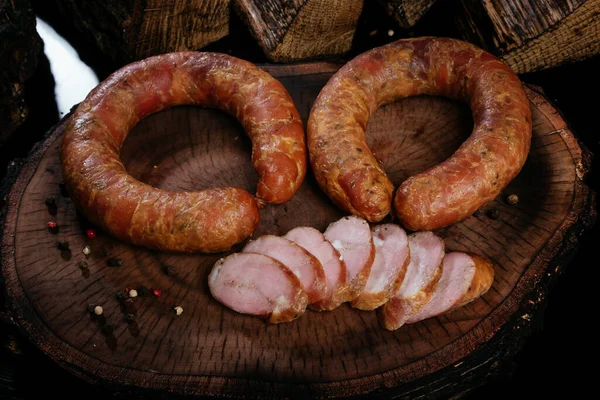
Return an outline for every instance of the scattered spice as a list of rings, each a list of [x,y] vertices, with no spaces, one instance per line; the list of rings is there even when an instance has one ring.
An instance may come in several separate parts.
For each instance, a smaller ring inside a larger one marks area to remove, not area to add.
[[[177,307],[174,307],[174,310],[177,316],[181,315],[183,312],[183,308],[179,306],[175,306]]]
[[[90,313],[93,313],[96,306],[95,304],[88,304],[87,309]]]
[[[88,263],[85,261],[80,261],[78,264],[79,268],[84,269],[88,269],[89,267]]]
[[[129,287],[128,285],[125,289],[125,292],[128,293],[135,288],[131,285]]]
[[[519,198],[517,194],[509,194],[511,195],[507,196],[506,201],[509,205],[515,205],[519,202]]]
[[[125,317],[127,323],[131,323],[135,322],[135,315],[130,313],[127,313]]]
[[[169,276],[174,276],[176,271],[175,272],[175,268],[172,266],[165,266],[164,269],[166,275]]]
[[[159,297],[161,296],[162,292],[160,289],[153,289],[152,292],[154,296]]]
[[[102,315],[103,313],[103,309],[102,307],[98,305],[99,306],[95,306],[93,312],[97,315]]]
[[[137,290],[133,289],[131,289],[128,293],[130,298],[134,298],[138,296],[138,294]]]
[[[390,37],[394,35],[394,31],[391,29],[389,29],[387,33]]]
[[[55,198],[53,197],[49,197],[45,199],[45,204],[47,207],[48,212],[52,215],[56,215],[57,211],[57,207]]]
[[[127,298],[124,302],[123,300],[123,305],[126,311],[133,314],[137,311],[136,310],[135,304],[132,298]]]
[[[145,286],[141,286],[137,288],[138,295],[141,297],[145,297],[149,293],[149,289]]]
[[[62,251],[66,251],[69,250],[69,243],[66,241],[59,241],[57,244],[57,248]]]
[[[91,253],[91,247],[88,245],[87,245],[82,249],[82,253],[87,256],[88,255]]]
[[[129,298],[128,293],[124,292],[118,292],[116,296],[117,300],[121,302],[123,302]]]
[[[96,237],[96,233],[94,229],[87,229],[86,232],[86,236],[91,239],[95,238]]]
[[[377,30],[372,30],[369,34],[370,37],[375,37],[377,34]]]
[[[481,209],[479,209],[475,211],[473,215],[473,216],[477,217],[481,217],[483,215],[483,211],[482,213]]]
[[[58,224],[56,221],[49,221],[47,224],[47,226],[50,232],[54,234],[58,233],[59,229]]]
[[[108,266],[113,267],[118,267],[122,266],[123,262],[120,258],[115,257],[111,257],[106,262]]]
[[[488,212],[488,217],[491,219],[495,220],[499,218],[500,214],[500,212],[496,209],[494,209]]]
[[[64,181],[60,181],[58,185],[59,185],[60,191],[62,196],[64,197],[68,197],[68,193],[65,182]]]

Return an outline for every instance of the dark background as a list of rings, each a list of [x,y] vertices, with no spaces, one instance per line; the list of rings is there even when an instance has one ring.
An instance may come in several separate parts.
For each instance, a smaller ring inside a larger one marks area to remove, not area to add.
[[[533,318],[532,329],[521,350],[511,359],[505,361],[486,384],[465,394],[465,399],[554,396],[566,392],[569,397],[589,396],[594,393],[597,349],[596,342],[596,311],[592,306],[597,303],[598,268],[595,247],[599,242],[600,234],[597,223],[579,242],[580,247],[570,263],[559,276],[549,282],[550,290],[547,298]],[[0,398],[29,399],[76,397],[89,399],[114,398],[141,398],[150,395],[144,392],[116,392],[110,387],[93,387],[61,369],[36,348],[13,326],[6,320],[0,323]],[[582,61],[520,76],[523,82],[540,86],[548,98],[559,110],[584,147],[596,155],[600,145],[597,111],[600,107],[598,96],[600,92],[600,56]],[[47,61],[43,56],[35,77],[27,85],[27,100],[31,112],[28,120],[0,150],[0,170],[10,175],[15,169],[8,164],[11,160],[25,158],[32,145],[59,120],[53,93],[54,84]],[[349,54],[333,61],[344,61],[363,51],[402,37],[426,35],[447,36],[460,38],[453,23],[447,16],[452,15],[449,2],[436,7],[411,31],[404,31],[378,7],[367,1],[357,30],[353,48]],[[225,52],[256,63],[267,63],[266,58],[245,27],[232,12],[231,34],[204,49]],[[50,10],[38,5],[35,12],[50,24],[78,50],[83,61],[95,70],[101,80],[114,70],[100,54],[81,41],[78,34]],[[588,185],[597,193],[599,187],[598,162],[594,159]],[[387,36],[388,29],[394,30],[394,37]]]

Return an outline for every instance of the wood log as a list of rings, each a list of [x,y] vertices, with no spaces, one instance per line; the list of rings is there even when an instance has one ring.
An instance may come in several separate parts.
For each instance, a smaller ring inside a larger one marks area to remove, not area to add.
[[[158,54],[173,51],[199,50],[205,46],[227,35],[229,31],[229,22],[230,0],[173,0],[169,1],[151,0],[114,0],[96,1],[74,0],[59,1],[33,0],[40,9],[56,8],[62,17],[61,23],[68,21],[112,63],[113,69],[130,62]]]
[[[277,62],[287,62],[318,58],[326,56],[340,55],[350,50],[355,31],[363,5],[364,0],[234,0],[234,7],[236,11],[249,27],[252,34],[270,60]]]
[[[0,118],[0,147],[27,118],[28,114],[28,109],[25,99],[25,84],[34,74],[42,50],[43,44],[36,30],[35,16],[28,0],[18,1],[0,0],[0,67]]]
[[[415,25],[437,0],[378,0],[386,9],[389,15],[393,17],[403,28],[408,29]]]
[[[469,251],[489,257],[495,264],[496,276],[493,286],[482,298],[449,314],[406,326],[392,333],[380,328],[375,312],[362,312],[345,305],[331,312],[308,312],[293,323],[271,326],[254,317],[237,314],[216,302],[208,291],[207,276],[216,259],[229,253],[184,255],[155,252],[124,244],[100,232],[93,239],[84,235],[89,223],[76,212],[70,199],[60,194],[59,146],[66,119],[30,154],[8,196],[2,239],[2,271],[11,317],[36,345],[61,366],[90,382],[163,392],[229,397],[280,397],[332,398],[369,393],[385,398],[405,396],[447,398],[484,383],[523,342],[533,315],[543,300],[551,277],[559,273],[576,248],[578,239],[595,220],[595,197],[584,182],[591,161],[559,114],[539,92],[527,88],[533,115],[532,151],[524,168],[497,199],[469,219],[439,231],[446,241],[448,250]],[[127,170],[138,179],[165,189],[192,190],[228,185],[254,190],[257,178],[250,162],[250,142],[235,119],[215,110],[184,106],[161,111],[141,121],[125,140],[121,155]],[[437,97],[421,96],[400,101],[378,109],[368,126],[368,142],[394,184],[447,158],[471,132],[473,120],[467,106]],[[264,207],[256,236],[269,233],[279,235],[296,226],[312,226],[321,230],[343,213],[321,192],[310,172],[300,191],[286,204]],[[288,88],[305,122],[316,95],[339,66],[328,64],[264,67]],[[114,297],[129,286],[162,289],[161,296],[138,296],[126,307]],[[57,200],[56,215],[50,214],[43,201],[51,195]],[[105,312],[99,317],[88,311],[88,304],[101,305]],[[59,233],[49,232],[46,223],[50,218],[58,222]],[[520,198],[517,204],[506,203],[506,195],[515,193]],[[57,250],[57,241],[68,241],[70,251]],[[185,311],[178,317],[172,310],[178,304]],[[115,257],[123,262],[119,268],[108,262]],[[92,248],[88,258],[81,252],[86,244]]]
[[[518,0],[512,1],[490,0],[468,0],[460,2],[457,22],[464,38],[477,44],[499,56],[517,73],[531,72],[583,59],[600,53],[600,0]]]

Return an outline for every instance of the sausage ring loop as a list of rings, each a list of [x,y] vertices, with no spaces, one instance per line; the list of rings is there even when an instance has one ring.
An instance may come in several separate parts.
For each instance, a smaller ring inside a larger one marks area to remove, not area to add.
[[[306,156],[304,132],[300,117],[291,98],[280,82],[253,64],[224,54],[193,52],[181,52],[160,55],[130,64],[117,71],[96,87],[77,108],[66,126],[61,151],[63,177],[75,205],[89,220],[119,239],[158,250],[190,252],[217,252],[226,250],[250,236],[260,222],[259,201],[276,204],[289,200],[300,187],[306,173]],[[120,149],[130,129],[143,117],[171,106],[189,104],[218,108],[231,114],[239,120],[252,142],[252,162],[259,177],[256,198],[244,190],[235,188],[217,188],[194,192],[177,192],[158,189],[137,180],[128,174],[119,157]]]
[[[367,146],[365,132],[369,119],[380,106],[402,98],[417,95],[441,95],[468,103],[473,113],[474,127],[472,134],[450,158],[438,165],[411,177],[400,185],[394,199],[395,213],[405,228],[413,230],[433,230],[460,221],[497,196],[523,167],[530,148],[532,126],[529,102],[519,79],[511,69],[494,56],[471,44],[454,39],[426,37],[413,39],[403,39],[363,53],[347,63],[332,77],[320,93],[311,111],[307,127],[310,162],[319,185],[340,208],[374,222],[379,221],[390,212],[394,187]]]

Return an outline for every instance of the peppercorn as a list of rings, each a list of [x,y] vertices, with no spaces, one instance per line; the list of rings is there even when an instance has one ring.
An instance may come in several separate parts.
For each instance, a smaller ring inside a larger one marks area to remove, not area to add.
[[[102,315],[103,313],[103,308],[101,306],[97,306],[93,308],[95,309],[93,310],[96,315]]]
[[[79,268],[84,269],[88,269],[89,267],[88,263],[85,261],[80,261],[78,264]]]
[[[125,309],[126,310],[130,313],[134,314],[136,311],[135,303],[134,302],[132,298],[129,298],[122,302]]]
[[[152,292],[154,296],[159,297],[161,296],[162,292],[160,289],[153,289]]]
[[[96,237],[96,233],[94,229],[87,229],[86,232],[86,236],[91,239],[95,238]]]
[[[88,245],[87,245],[82,249],[82,253],[87,256],[88,255],[91,253],[91,247]]]
[[[63,181],[62,181],[58,183],[61,193],[61,194],[63,197],[67,197],[69,196],[68,193],[66,185],[67,184]]]
[[[58,223],[54,221],[49,221],[47,224],[47,226],[50,232],[54,234],[58,233],[59,230]]]
[[[128,293],[130,298],[134,298],[138,296],[138,294],[137,290],[133,289],[131,289]]]
[[[135,322],[135,318],[136,319],[134,314],[128,313],[125,317],[127,323],[131,323]]]
[[[95,304],[88,304],[87,309],[90,313],[93,313],[96,306]]]
[[[129,298],[128,293],[122,292],[118,292],[116,296],[117,300],[121,302],[123,302]]]
[[[511,205],[515,205],[519,202],[519,198],[517,194],[511,194],[506,198],[506,202]]]
[[[483,212],[482,213],[481,209],[476,210],[473,214],[473,216],[478,217],[482,216]]]
[[[49,197],[45,199],[45,204],[49,213],[52,215],[56,215],[57,211],[57,206],[56,201],[54,197]]]
[[[168,276],[174,276],[176,271],[175,272],[175,268],[171,266],[165,266],[164,269],[165,274]]]
[[[108,266],[113,267],[118,267],[122,266],[123,262],[122,260],[116,257],[111,257],[106,262]]]
[[[494,209],[488,212],[488,217],[491,219],[495,220],[499,218],[500,214],[498,210],[496,209]]]
[[[62,251],[66,251],[69,250],[69,243],[66,241],[59,241],[57,244],[57,248]]]
[[[149,293],[149,289],[145,286],[141,286],[137,288],[138,295],[141,297],[145,297]]]

